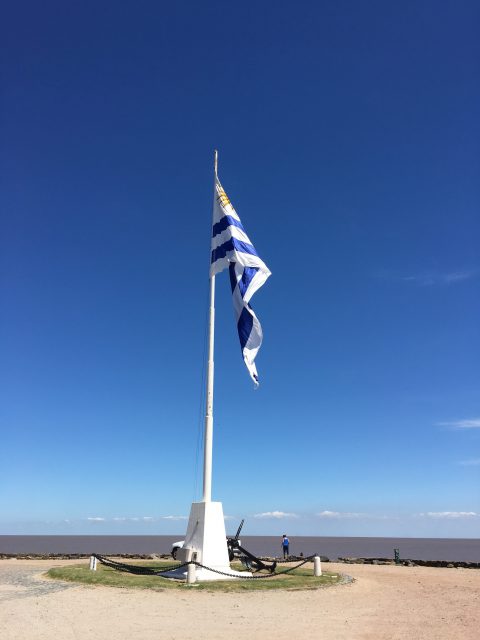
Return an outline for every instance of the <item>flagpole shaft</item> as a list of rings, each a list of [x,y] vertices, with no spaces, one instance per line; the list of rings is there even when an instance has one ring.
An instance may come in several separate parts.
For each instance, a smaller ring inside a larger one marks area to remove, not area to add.
[[[204,439],[204,461],[203,484],[203,495],[202,502],[211,502],[212,466],[213,432],[213,403],[214,381],[214,336],[215,314],[215,275],[210,276],[209,328],[208,337],[208,350],[206,400],[205,430]],[[215,149],[214,160],[215,180],[217,176],[218,158],[218,154]],[[215,184],[214,186],[214,198],[215,196]]]
[[[204,466],[203,489],[203,502],[211,502],[212,461],[213,435],[213,402],[214,380],[214,332],[215,310],[214,306],[215,290],[215,276],[210,277],[210,297],[209,320],[208,356],[207,371],[206,406],[204,445]]]

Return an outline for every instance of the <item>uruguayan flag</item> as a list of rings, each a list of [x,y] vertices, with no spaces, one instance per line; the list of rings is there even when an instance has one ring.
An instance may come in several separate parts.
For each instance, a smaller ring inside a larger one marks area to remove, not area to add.
[[[258,351],[261,345],[263,336],[261,325],[249,303],[253,295],[264,283],[271,273],[265,264],[260,258],[248,237],[236,212],[229,200],[217,176],[215,184],[211,264],[211,275],[215,275],[228,267],[232,289],[234,309],[243,357],[248,370],[256,385],[258,385],[257,369],[254,363]]]

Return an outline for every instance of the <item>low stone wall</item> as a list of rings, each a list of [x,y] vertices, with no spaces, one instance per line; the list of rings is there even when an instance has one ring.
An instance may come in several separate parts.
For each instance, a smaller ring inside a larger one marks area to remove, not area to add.
[[[401,559],[398,564],[405,566],[421,566],[445,568],[465,568],[480,569],[480,563],[473,562],[451,561],[423,560]],[[369,558],[344,557],[338,558],[338,562],[349,564],[362,564],[385,565],[394,565],[396,564],[395,560],[388,558]]]
[[[49,560],[53,559],[58,560],[64,560],[89,559],[91,554],[0,554],[0,559],[34,560]],[[111,557],[127,559],[142,559],[147,560],[172,559],[171,554],[109,554]]]

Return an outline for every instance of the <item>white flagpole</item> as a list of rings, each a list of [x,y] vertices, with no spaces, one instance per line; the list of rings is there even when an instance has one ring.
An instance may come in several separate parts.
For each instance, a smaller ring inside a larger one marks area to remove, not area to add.
[[[205,428],[204,443],[204,461],[203,484],[203,495],[202,502],[211,502],[212,460],[213,428],[213,401],[214,379],[214,333],[215,311],[215,277],[213,274],[210,278],[210,295],[209,318],[208,355],[207,375]],[[215,176],[214,189],[214,199],[216,196],[216,183],[218,163],[218,153],[216,149],[214,152],[214,172]]]

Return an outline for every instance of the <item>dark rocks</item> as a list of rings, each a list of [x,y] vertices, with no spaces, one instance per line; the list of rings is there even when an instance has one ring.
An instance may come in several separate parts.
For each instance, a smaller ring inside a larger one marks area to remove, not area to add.
[[[274,561],[279,562],[283,562],[285,559],[279,556],[259,556],[259,559],[266,562],[272,562]],[[294,555],[290,555],[288,558],[289,563],[290,562],[296,561],[300,562],[305,561],[306,557],[302,555],[298,556]],[[327,556],[319,555],[320,559],[322,563],[327,563],[331,561]]]
[[[92,550],[92,554],[80,554],[76,553],[68,554],[58,554],[54,553],[46,554],[0,554],[0,559],[35,560],[68,560],[87,559],[94,553]],[[147,560],[152,559],[166,559],[171,558],[170,554],[123,554],[113,553],[111,554],[100,554],[103,555],[110,555],[113,557],[127,559],[143,559]]]
[[[476,562],[464,562],[460,561],[456,562],[446,561],[402,559],[400,563],[403,566],[413,567],[414,566],[420,566],[444,568],[457,568],[480,569],[480,563]],[[349,564],[363,564],[386,565],[394,565],[396,561],[386,558],[368,558],[346,557],[339,557],[337,562]]]
[[[300,562],[304,561],[306,557],[302,555],[298,556],[293,555],[289,556],[289,560],[293,561],[294,560]],[[326,562],[324,563],[330,562],[329,558],[325,556],[319,555],[321,562]]]

